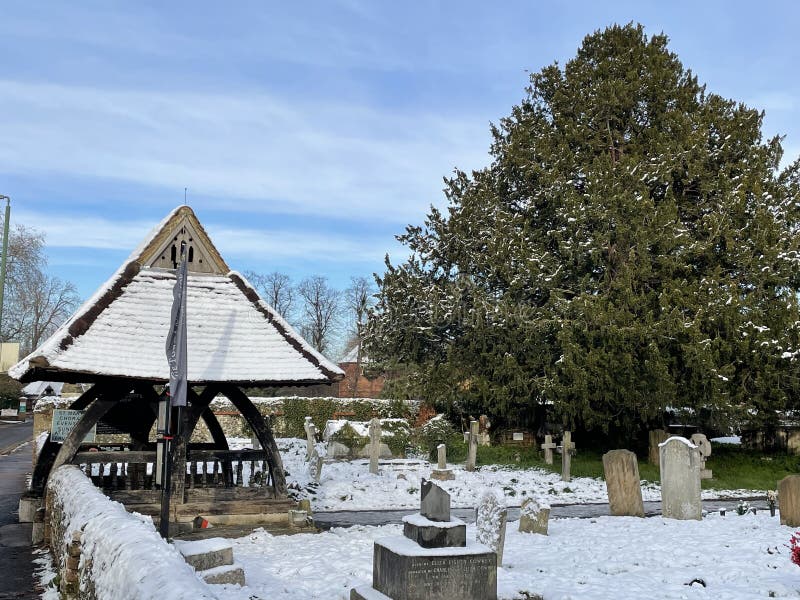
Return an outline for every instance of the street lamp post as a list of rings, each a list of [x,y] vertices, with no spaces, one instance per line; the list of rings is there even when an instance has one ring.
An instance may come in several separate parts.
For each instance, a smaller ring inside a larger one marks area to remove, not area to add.
[[[0,195],[0,200],[6,199],[3,240],[2,255],[0,259],[0,344],[3,340],[2,331],[3,302],[6,273],[7,257],[9,233],[10,211],[10,198],[4,195]]]

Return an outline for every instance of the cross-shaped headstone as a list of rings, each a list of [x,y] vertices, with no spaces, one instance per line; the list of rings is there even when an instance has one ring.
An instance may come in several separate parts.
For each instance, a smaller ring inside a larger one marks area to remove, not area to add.
[[[572,453],[575,448],[575,444],[571,441],[571,432],[566,430],[563,434],[561,449],[562,453],[562,481],[568,482],[571,481],[570,475],[571,457]]]
[[[556,447],[556,444],[552,440],[552,435],[547,434],[549,435],[545,435],[545,442],[540,447],[544,450],[544,457],[546,464],[553,465],[553,451]]]
[[[306,415],[304,424],[304,428],[307,438],[307,460],[310,460],[313,452],[316,440],[315,439],[316,429],[312,421],[312,417]]]
[[[380,453],[381,439],[381,427],[380,420],[376,417],[371,419],[369,427],[370,445],[370,473],[374,474],[378,474],[378,461]]]

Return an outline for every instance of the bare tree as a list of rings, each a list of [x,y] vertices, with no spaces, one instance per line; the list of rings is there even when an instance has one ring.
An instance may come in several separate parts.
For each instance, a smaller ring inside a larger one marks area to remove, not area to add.
[[[29,352],[35,348],[67,319],[75,309],[79,300],[75,287],[72,283],[63,281],[46,273],[47,262],[44,253],[44,239],[42,234],[19,224],[10,235],[6,283],[0,337],[3,341],[19,341],[22,352]]]
[[[303,302],[301,321],[301,330],[303,334],[319,352],[325,353],[329,349],[336,329],[339,323],[339,316],[341,304],[341,292],[330,286],[326,277],[321,276],[311,276],[302,280],[297,289],[299,295]]]
[[[273,308],[287,321],[291,321],[293,316],[292,312],[295,302],[295,288],[290,278],[287,274],[275,271],[264,275],[252,271],[248,271],[243,274],[259,293],[262,299]]]
[[[368,310],[373,303],[374,285],[367,277],[351,277],[351,285],[345,292],[345,302],[351,321],[350,339],[354,342],[349,346],[356,349],[356,370],[351,384],[350,397],[356,397],[358,382],[362,372],[361,366],[363,358],[362,351],[362,337],[368,314]]]

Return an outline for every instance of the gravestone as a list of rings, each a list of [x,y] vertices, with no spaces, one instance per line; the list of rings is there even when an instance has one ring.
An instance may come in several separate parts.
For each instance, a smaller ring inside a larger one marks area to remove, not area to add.
[[[634,452],[626,450],[612,450],[603,455],[603,462],[611,515],[616,516],[631,516],[644,517],[644,511],[637,458]]]
[[[553,451],[556,447],[556,444],[552,440],[552,435],[547,434],[549,435],[545,435],[545,442],[541,446],[544,451],[544,459],[546,464],[553,465]]]
[[[319,483],[323,467],[323,462],[326,455],[325,443],[319,443],[314,446],[308,465],[309,473],[315,483]]]
[[[455,477],[451,469],[447,468],[446,457],[446,448],[445,444],[439,444],[437,447],[437,468],[432,470],[430,478],[442,481],[447,480],[453,480]]]
[[[670,437],[668,433],[662,429],[658,429],[649,431],[649,463],[655,466],[660,466],[660,451],[658,447]]]
[[[478,422],[479,425],[478,430],[477,443],[481,446],[490,446],[490,436],[489,431],[491,427],[491,423],[487,415],[480,415]]]
[[[548,527],[550,510],[550,506],[542,500],[535,497],[530,497],[523,501],[520,512],[519,531],[526,533],[536,533],[544,535],[548,535]]]
[[[571,432],[566,430],[563,434],[562,443],[560,447],[559,446],[562,456],[562,481],[567,482],[571,482],[571,476],[570,472],[571,466],[571,457],[575,449],[575,445],[571,439]]]
[[[476,537],[478,542],[485,545],[494,550],[497,555],[497,565],[502,567],[502,561],[507,519],[507,510],[504,499],[500,493],[493,489],[486,489],[476,509]]]
[[[702,460],[698,448],[684,437],[673,436],[660,445],[660,462],[662,505],[662,515],[666,518],[683,519],[702,519],[702,512],[700,478],[700,472]]]
[[[691,436],[690,441],[697,446],[701,456],[702,462],[700,475],[702,479],[711,479],[713,476],[712,470],[706,468],[706,462],[711,453],[711,444],[704,433],[696,433]]]
[[[800,526],[800,475],[789,475],[778,482],[778,497],[780,520],[780,524],[795,527]]]
[[[304,422],[304,428],[307,438],[307,460],[310,460],[313,452],[316,441],[316,429],[312,421],[312,417],[306,415]]]
[[[378,460],[380,455],[381,445],[381,427],[380,420],[376,417],[370,421],[369,429],[370,443],[370,465],[369,469],[371,474],[378,474]]]
[[[476,462],[478,439],[478,428],[479,426],[478,422],[473,420],[474,421],[470,421],[470,425],[468,441],[468,453],[466,467],[466,471],[474,471],[476,466]]]
[[[373,585],[353,588],[350,594],[350,600],[374,600],[378,598],[393,600],[497,600],[497,555],[484,545],[466,540],[466,526],[461,520],[449,518],[450,510],[449,495],[435,484],[422,480],[421,512],[403,517],[403,537],[394,536],[379,539],[374,542],[373,561]],[[447,516],[448,520],[435,520]]]

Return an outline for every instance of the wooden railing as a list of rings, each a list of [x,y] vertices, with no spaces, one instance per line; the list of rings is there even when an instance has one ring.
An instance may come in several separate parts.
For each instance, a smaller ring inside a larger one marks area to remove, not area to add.
[[[245,450],[191,449],[187,453],[185,489],[203,488],[266,487],[272,485],[267,459],[267,452],[263,450]],[[72,461],[99,487],[107,491],[122,490],[156,490],[160,482],[155,481],[156,452],[152,450],[137,451],[125,450],[84,451],[77,453]]]

